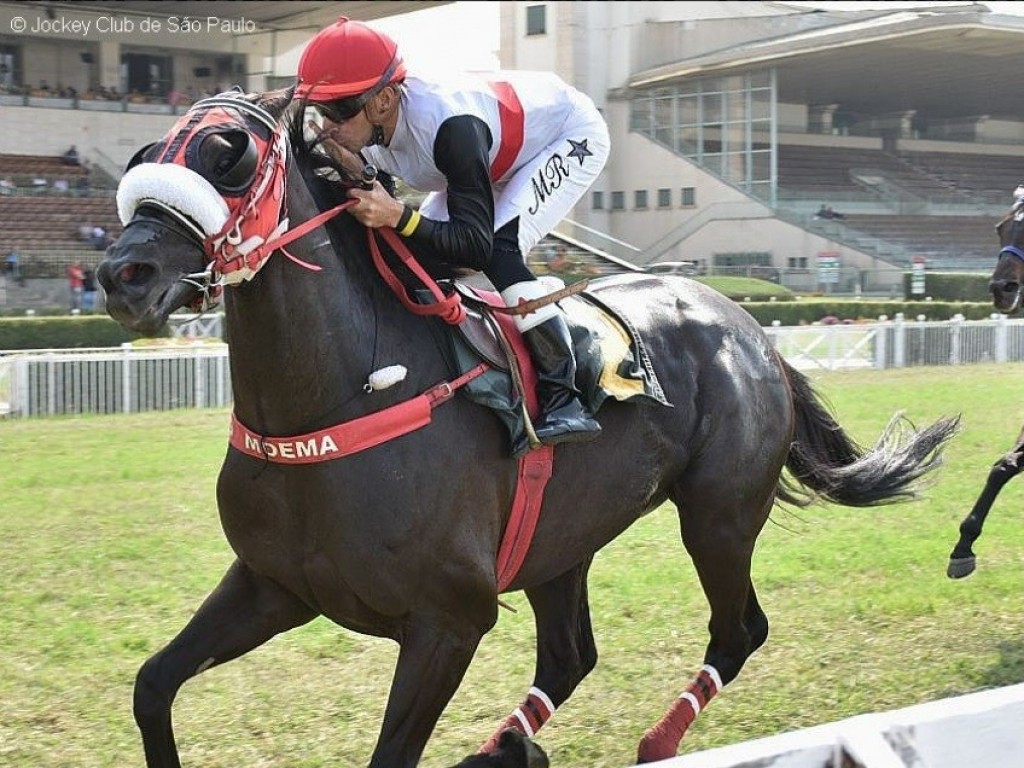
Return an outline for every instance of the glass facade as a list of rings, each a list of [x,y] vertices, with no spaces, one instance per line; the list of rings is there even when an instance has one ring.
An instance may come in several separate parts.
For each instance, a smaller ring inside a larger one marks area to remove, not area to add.
[[[776,79],[774,69],[734,76],[704,78],[638,93],[631,102],[631,129],[645,134],[752,195],[774,204],[776,184]]]

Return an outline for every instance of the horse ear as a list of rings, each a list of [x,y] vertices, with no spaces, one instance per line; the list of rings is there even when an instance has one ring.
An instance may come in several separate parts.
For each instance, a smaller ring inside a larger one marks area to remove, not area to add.
[[[285,88],[262,93],[257,100],[257,104],[268,112],[276,119],[278,119],[293,99],[295,88],[294,84]]]

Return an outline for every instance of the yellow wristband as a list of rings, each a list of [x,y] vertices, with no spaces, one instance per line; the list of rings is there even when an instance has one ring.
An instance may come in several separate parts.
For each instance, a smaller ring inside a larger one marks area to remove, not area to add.
[[[413,209],[407,223],[399,230],[399,234],[404,237],[407,237],[414,233],[420,221],[421,216],[418,210]]]

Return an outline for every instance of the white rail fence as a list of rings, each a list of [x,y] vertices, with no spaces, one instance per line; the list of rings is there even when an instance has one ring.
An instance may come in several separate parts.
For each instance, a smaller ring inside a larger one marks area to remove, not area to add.
[[[124,413],[181,408],[221,407],[231,405],[232,397],[227,348],[223,343],[210,343],[210,336],[219,336],[221,327],[218,316],[188,318],[176,325],[175,336],[183,340],[202,338],[204,342],[164,347],[132,347],[79,350],[47,350],[0,352],[0,413],[23,417],[92,413]],[[772,342],[793,366],[806,370],[884,369],[917,366],[1024,361],[1024,319],[1009,319],[1000,315],[987,320],[967,321],[960,318],[944,322],[908,321],[901,317],[869,324],[765,328]]]
[[[930,702],[898,710],[862,715],[827,724],[682,756],[651,764],[652,768],[835,768],[843,766],[862,768],[1021,768],[1024,764],[1024,684],[1018,684]]]

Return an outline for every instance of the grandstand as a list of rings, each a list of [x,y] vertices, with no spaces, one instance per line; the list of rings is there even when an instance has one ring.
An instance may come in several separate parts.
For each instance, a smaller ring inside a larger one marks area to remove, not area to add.
[[[986,270],[996,245],[991,227],[1005,212],[1024,172],[1015,156],[1024,136],[1024,93],[997,85],[997,73],[1016,71],[1024,61],[1024,20],[991,12],[984,3],[835,11],[773,2],[615,3],[502,3],[500,9],[502,66],[555,71],[593,97],[608,119],[614,150],[592,192],[558,231],[586,271],[602,273],[667,261],[700,263],[711,274],[770,268],[784,284],[792,271],[802,283],[823,253],[848,276],[836,289],[895,291],[908,264],[924,255],[930,268]],[[234,83],[254,91],[291,82],[297,52],[314,31],[341,12],[364,20],[424,7],[416,3],[208,3],[224,19],[248,17],[258,28],[243,35],[129,35],[114,41],[94,33],[0,38],[0,121],[0,178],[8,177],[18,191],[0,198],[0,247],[22,250],[31,275],[59,275],[69,258],[95,260],[97,253],[75,236],[75,227],[93,224],[115,234],[119,231],[109,187],[135,149],[161,135],[194,98]],[[56,5],[70,18],[157,13],[155,3],[86,2]],[[0,2],[0,29],[9,29],[14,15],[45,15],[52,2]],[[75,177],[56,158],[70,144],[78,145],[89,174]],[[844,214],[843,219],[817,220],[813,213],[824,204]],[[536,265],[559,243],[551,241],[530,255]],[[68,180],[69,190],[55,190],[52,182]],[[88,191],[74,184],[88,178]]]

